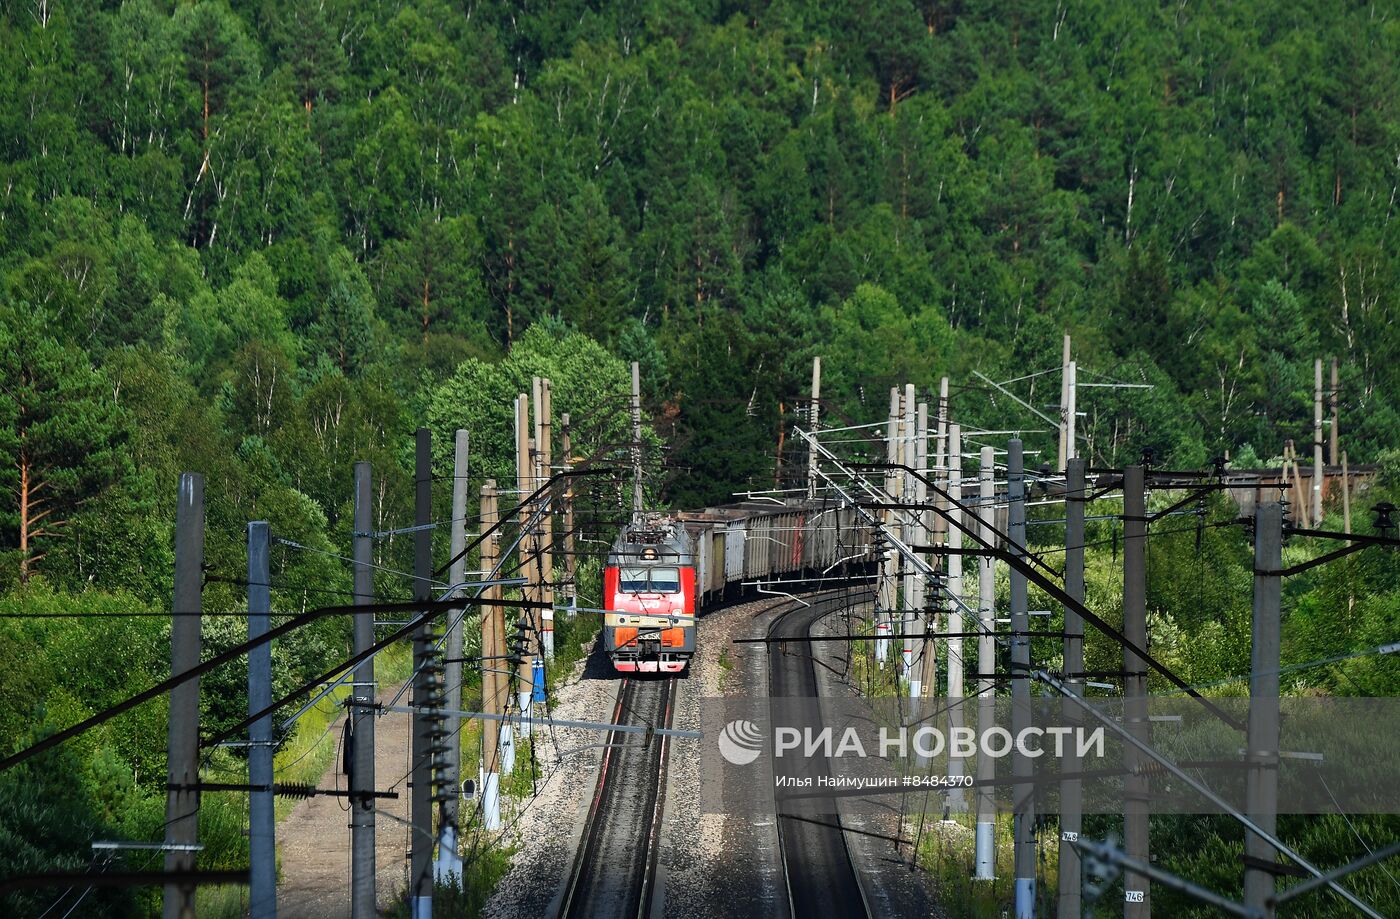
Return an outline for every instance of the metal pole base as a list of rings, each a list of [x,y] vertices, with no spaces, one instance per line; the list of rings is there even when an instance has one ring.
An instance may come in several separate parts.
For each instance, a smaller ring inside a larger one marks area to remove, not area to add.
[[[995,876],[995,853],[994,836],[995,826],[993,822],[979,820],[976,825],[975,836],[975,879],[984,880],[993,880]]]
[[[483,802],[483,825],[489,831],[498,831],[501,827],[500,794],[499,781],[500,777],[498,773],[486,773],[483,778],[482,786]]]
[[[508,774],[513,772],[515,763],[515,753],[514,732],[510,722],[502,722],[499,739],[502,774]]]
[[[1035,919],[1035,902],[1036,878],[1015,878],[1015,919]]]
[[[457,836],[455,827],[444,824],[440,828],[437,858],[435,864],[435,881],[441,884],[461,884],[463,876],[463,861],[457,850]]]

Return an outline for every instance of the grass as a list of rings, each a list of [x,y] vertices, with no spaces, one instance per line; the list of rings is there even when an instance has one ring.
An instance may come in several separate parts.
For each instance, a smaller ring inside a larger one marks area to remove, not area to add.
[[[921,819],[917,810],[907,817],[917,838],[916,862],[933,877],[941,905],[951,919],[1007,919],[1014,914],[1014,859],[1011,815],[996,815],[994,880],[974,880],[976,816],[972,814],[955,814],[948,820],[942,820],[941,796],[929,795],[930,808]],[[852,645],[850,682],[869,698],[887,697],[907,691],[907,684],[898,677],[899,640],[891,638],[886,665],[882,668],[874,661],[874,642],[857,642]],[[1044,903],[1053,904],[1058,853],[1056,833],[1042,830],[1039,857],[1037,895]],[[861,631],[870,633],[874,627],[867,623]]]
[[[532,768],[531,757],[533,753],[533,739],[529,736],[516,736],[515,769],[501,779],[501,789],[503,794],[518,799],[528,798],[535,793],[535,781],[539,773]]]
[[[513,846],[496,844],[474,821],[465,828],[467,856],[464,860],[464,876],[449,883],[437,883],[434,887],[433,914],[440,919],[477,919],[501,879],[509,870],[512,857],[517,849]],[[408,904],[400,898],[386,915],[390,919],[409,919]]]
[[[274,756],[274,774],[277,781],[283,783],[316,784],[329,766],[340,744],[340,734],[330,729],[341,716],[344,700],[350,695],[351,687],[342,685],[338,687],[300,717],[294,724],[291,735]],[[411,648],[405,641],[387,648],[376,657],[376,680],[381,687],[395,685],[407,678],[411,668]],[[279,798],[277,802],[277,816],[279,821],[287,816],[297,803],[293,799]]]
[[[975,859],[975,815],[960,814],[947,821],[941,820],[938,812],[927,814],[917,849],[918,864],[930,873],[938,890],[939,902],[951,919],[1002,919],[1014,914],[1014,860],[1011,817],[999,814],[996,819],[994,843],[995,859],[994,879],[989,881],[973,879]],[[1056,872],[1058,851],[1053,832],[1043,832],[1038,854],[1041,863],[1038,867],[1037,897],[1043,902],[1053,905],[1055,893],[1053,882]],[[918,817],[914,816],[915,831],[918,832]]]
[[[339,718],[350,687],[341,685],[305,713],[295,722],[290,735],[274,756],[274,776],[278,783],[317,785],[332,761],[340,744],[340,733],[330,729]],[[247,889],[241,886],[199,888],[197,896],[198,913],[208,919],[234,919],[246,915]],[[386,648],[376,659],[376,676],[381,685],[395,685],[408,677],[411,661],[411,650],[405,642]],[[219,781],[246,781],[246,762],[225,751],[219,751],[211,762],[212,769],[220,774]],[[294,799],[279,797],[276,801],[276,815],[280,823],[298,803]],[[201,835],[205,835],[205,820],[201,817]]]
[[[278,782],[318,784],[340,747],[340,733],[332,729],[339,718],[350,687],[338,687],[300,717],[273,761]],[[473,808],[463,808],[463,814],[473,814],[464,832],[468,854],[466,876],[460,884],[436,886],[435,915],[450,917],[477,917],[509,865],[515,848],[495,841],[477,825]],[[602,618],[591,614],[568,615],[560,612],[555,619],[556,657],[547,665],[546,680],[551,689],[572,672],[578,661],[590,654],[600,629]],[[235,919],[246,914],[246,889],[241,887],[200,889],[199,914],[214,919]],[[502,779],[502,793],[519,801],[534,794],[536,774],[531,767],[532,742],[529,737],[517,739],[516,770]],[[385,650],[377,657],[376,677],[381,686],[396,685],[409,677],[412,669],[411,647],[404,641]],[[482,723],[464,720],[459,737],[462,749],[461,774],[470,778],[478,774],[481,756]],[[293,799],[277,799],[277,820],[284,820],[297,803]],[[220,763],[225,773],[247,772],[241,761],[231,757]],[[479,703],[480,687],[471,676],[472,683],[463,687],[464,705],[474,692]],[[389,916],[407,916],[407,905],[399,905]]]
[[[727,645],[721,648],[718,660],[718,664],[721,671],[719,679],[719,686],[722,692],[727,678],[733,669],[734,663]]]

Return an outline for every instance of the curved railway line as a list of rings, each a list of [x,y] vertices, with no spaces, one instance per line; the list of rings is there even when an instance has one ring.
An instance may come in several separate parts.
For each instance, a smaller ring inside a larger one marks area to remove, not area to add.
[[[839,814],[835,811],[797,814],[780,802],[777,823],[791,914],[795,917],[820,916],[862,917],[871,915],[865,892],[854,868]],[[817,697],[816,663],[811,653],[813,645],[806,641],[815,622],[853,600],[845,591],[830,595],[815,595],[772,620],[768,637],[796,639],[791,644],[776,642],[768,644],[770,697]],[[826,771],[824,761],[807,760],[811,779]]]
[[[664,807],[669,748],[668,735],[610,732],[599,769],[597,785],[558,915],[567,919],[645,917],[650,914],[655,888],[656,867]],[[669,728],[674,713],[677,679],[661,678],[629,678],[622,681],[611,723]]]
[[[609,733],[581,838],[556,915],[562,919],[645,918],[651,915],[657,894],[656,873],[670,753],[668,736],[614,731]],[[779,855],[785,880],[789,912],[793,917],[828,915],[854,917],[870,915],[866,894],[852,862],[839,814],[834,811],[813,813],[805,807],[800,814],[780,803],[778,810]],[[768,637],[793,640],[768,645],[768,687],[771,697],[818,695],[816,663],[805,640],[816,622],[853,600],[846,591],[811,595],[776,615],[769,626]],[[613,725],[671,727],[679,680],[664,677],[630,677],[621,682],[612,717]]]

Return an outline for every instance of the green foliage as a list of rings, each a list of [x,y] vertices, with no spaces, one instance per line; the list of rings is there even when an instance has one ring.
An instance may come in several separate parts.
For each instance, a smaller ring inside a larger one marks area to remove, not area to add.
[[[533,376],[551,379],[556,414],[570,413],[573,430],[573,448],[576,455],[589,456],[631,441],[627,400],[630,389],[630,370],[626,364],[586,336],[557,324],[539,323],[530,328],[502,362],[492,364],[476,358],[462,362],[449,378],[428,393],[426,419],[433,432],[439,464],[446,468],[451,462],[454,431],[462,427],[471,433],[473,474],[496,479],[499,488],[514,487],[515,465],[513,401],[518,393],[531,394]]]
[[[7,531],[17,532],[18,578],[27,581],[52,541],[66,534],[70,514],[87,500],[102,493],[128,467],[128,458],[121,448],[125,435],[122,413],[110,398],[105,374],[92,368],[82,348],[56,340],[48,333],[44,315],[21,303],[12,307],[0,306],[0,374],[8,383],[0,389],[0,457],[5,471],[0,476],[9,497],[0,520]]]
[[[803,478],[800,427],[811,358],[824,358],[824,422],[856,426],[884,416],[887,386],[912,381],[927,399],[945,374],[954,381],[953,412],[969,428],[1038,425],[1031,414],[973,385],[972,369],[1002,380],[1053,366],[1069,330],[1083,382],[1151,383],[1151,390],[1080,389],[1084,451],[1097,465],[1121,464],[1152,448],[1160,465],[1200,467],[1227,450],[1237,467],[1276,462],[1285,441],[1309,442],[1313,358],[1339,356],[1343,442],[1353,464],[1382,459],[1386,473],[1365,501],[1397,498],[1389,454],[1400,433],[1400,251],[1389,238],[1400,144],[1400,29],[1368,7],[1266,0],[1237,5],[983,4],[633,4],[262,3],[43,3],[0,11],[0,599],[14,608],[169,604],[175,477],[195,469],[207,478],[206,607],[239,609],[245,522],[259,518],[306,549],[274,549],[275,607],[289,611],[343,598],[353,460],[373,465],[376,529],[410,524],[411,429],[425,422],[435,434],[437,475],[446,475],[453,430],[471,431],[473,475],[513,482],[511,398],[539,375],[553,379],[555,409],[572,414],[575,454],[590,456],[627,446],[627,361],[640,362],[646,412],[655,501],[693,508]],[[10,739],[34,723],[64,724],[154,680],[167,665],[164,634],[142,619],[5,625]],[[1237,535],[1174,518],[1150,560],[1155,648],[1192,680],[1214,681],[1246,667],[1248,551]],[[1390,567],[1372,550],[1326,567],[1287,595],[1286,655],[1299,661],[1395,640],[1400,597]],[[54,766],[84,775],[72,826],[150,835],[159,825],[160,725],[155,707]],[[1295,677],[1296,691],[1391,693],[1400,680],[1390,657],[1355,659]],[[347,624],[327,621],[276,648],[285,689],[346,648]],[[1090,554],[1088,596],[1103,611],[1121,605],[1113,551]],[[237,667],[210,677],[209,724],[239,717],[242,678]],[[408,567],[409,539],[378,543],[377,564]],[[209,650],[236,642],[238,620],[209,620]],[[1020,383],[1035,406],[1054,402],[1052,375]],[[1050,454],[1054,433],[1026,432],[1027,448]],[[1090,647],[1091,668],[1121,667],[1108,650]],[[385,572],[379,594],[401,598],[407,585]],[[26,468],[43,486],[21,511]]]

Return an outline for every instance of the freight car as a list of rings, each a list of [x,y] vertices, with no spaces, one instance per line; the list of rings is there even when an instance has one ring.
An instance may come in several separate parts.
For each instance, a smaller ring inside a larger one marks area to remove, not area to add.
[[[706,609],[755,591],[757,582],[773,580],[791,581],[835,576],[866,567],[871,560],[870,532],[853,510],[806,503],[775,504],[755,502],[670,515],[646,515],[623,529],[610,549],[604,571],[604,645],[617,672],[682,672],[696,648],[696,616]]]

